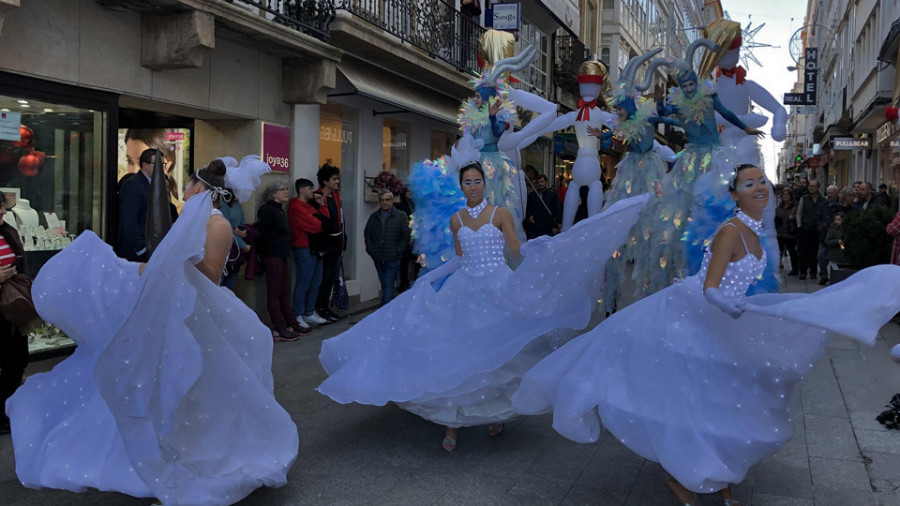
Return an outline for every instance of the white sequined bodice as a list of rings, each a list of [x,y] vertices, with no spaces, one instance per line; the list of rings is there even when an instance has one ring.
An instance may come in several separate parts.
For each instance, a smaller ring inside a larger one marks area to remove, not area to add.
[[[729,299],[734,300],[740,300],[744,298],[750,285],[762,277],[766,267],[767,259],[765,248],[762,249],[762,257],[758,258],[748,250],[745,243],[746,255],[737,261],[729,262],[719,287],[721,293]],[[712,253],[708,248],[704,255],[700,271],[694,276],[702,284],[705,280]]]
[[[461,270],[469,274],[478,276],[488,274],[506,266],[504,251],[505,242],[502,232],[489,221],[475,230],[463,224],[457,234],[463,252]]]

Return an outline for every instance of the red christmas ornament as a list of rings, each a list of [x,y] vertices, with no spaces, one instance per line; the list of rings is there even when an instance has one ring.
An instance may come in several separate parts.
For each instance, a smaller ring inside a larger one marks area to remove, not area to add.
[[[18,162],[18,168],[22,174],[28,177],[33,177],[38,175],[43,168],[46,154],[43,152],[37,151],[33,151],[21,157]]]
[[[34,134],[33,130],[28,127],[24,125],[20,125],[20,140],[12,142],[11,144],[16,147],[21,148],[27,148],[32,146],[34,138]]]
[[[900,115],[900,108],[887,106],[885,112],[885,118],[890,122],[896,121]]]

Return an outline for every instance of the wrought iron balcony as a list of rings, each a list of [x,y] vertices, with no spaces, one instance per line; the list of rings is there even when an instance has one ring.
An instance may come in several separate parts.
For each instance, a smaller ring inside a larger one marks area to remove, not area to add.
[[[259,10],[259,14],[270,19],[275,22],[324,41],[328,39],[329,33],[329,26],[336,16],[335,0],[225,0],[226,2],[243,7],[248,7]]]
[[[555,53],[554,64],[555,66],[554,81],[558,87],[577,91],[578,84],[576,80],[579,66],[592,57],[591,53],[578,38],[570,35],[556,35],[554,45]]]
[[[477,67],[477,52],[478,40],[484,32],[484,28],[455,9],[454,5],[444,0],[334,0],[334,6],[362,19],[424,51],[431,57],[439,59],[455,67],[458,71],[472,73]]]

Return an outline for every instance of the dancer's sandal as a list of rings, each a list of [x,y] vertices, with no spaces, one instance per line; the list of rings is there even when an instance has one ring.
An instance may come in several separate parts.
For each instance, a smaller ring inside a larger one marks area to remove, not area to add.
[[[489,425],[487,435],[492,437],[501,434],[505,429],[505,423],[493,423]]]
[[[442,442],[442,448],[447,451],[451,452],[455,450],[457,443],[456,438],[452,437],[448,435],[445,435]]]
[[[667,487],[672,495],[674,503],[680,506],[697,506],[697,499],[695,494],[687,489],[674,478],[670,478],[665,481],[666,488]],[[690,502],[686,502],[681,498],[687,495],[691,496]]]

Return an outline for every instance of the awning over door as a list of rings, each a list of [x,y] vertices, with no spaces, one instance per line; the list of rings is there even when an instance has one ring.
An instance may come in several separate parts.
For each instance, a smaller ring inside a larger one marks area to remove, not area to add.
[[[392,73],[356,60],[346,58],[338,64],[338,69],[347,79],[360,95],[376,100],[403,110],[415,113],[454,125],[457,125],[457,116],[460,100],[448,96]]]

